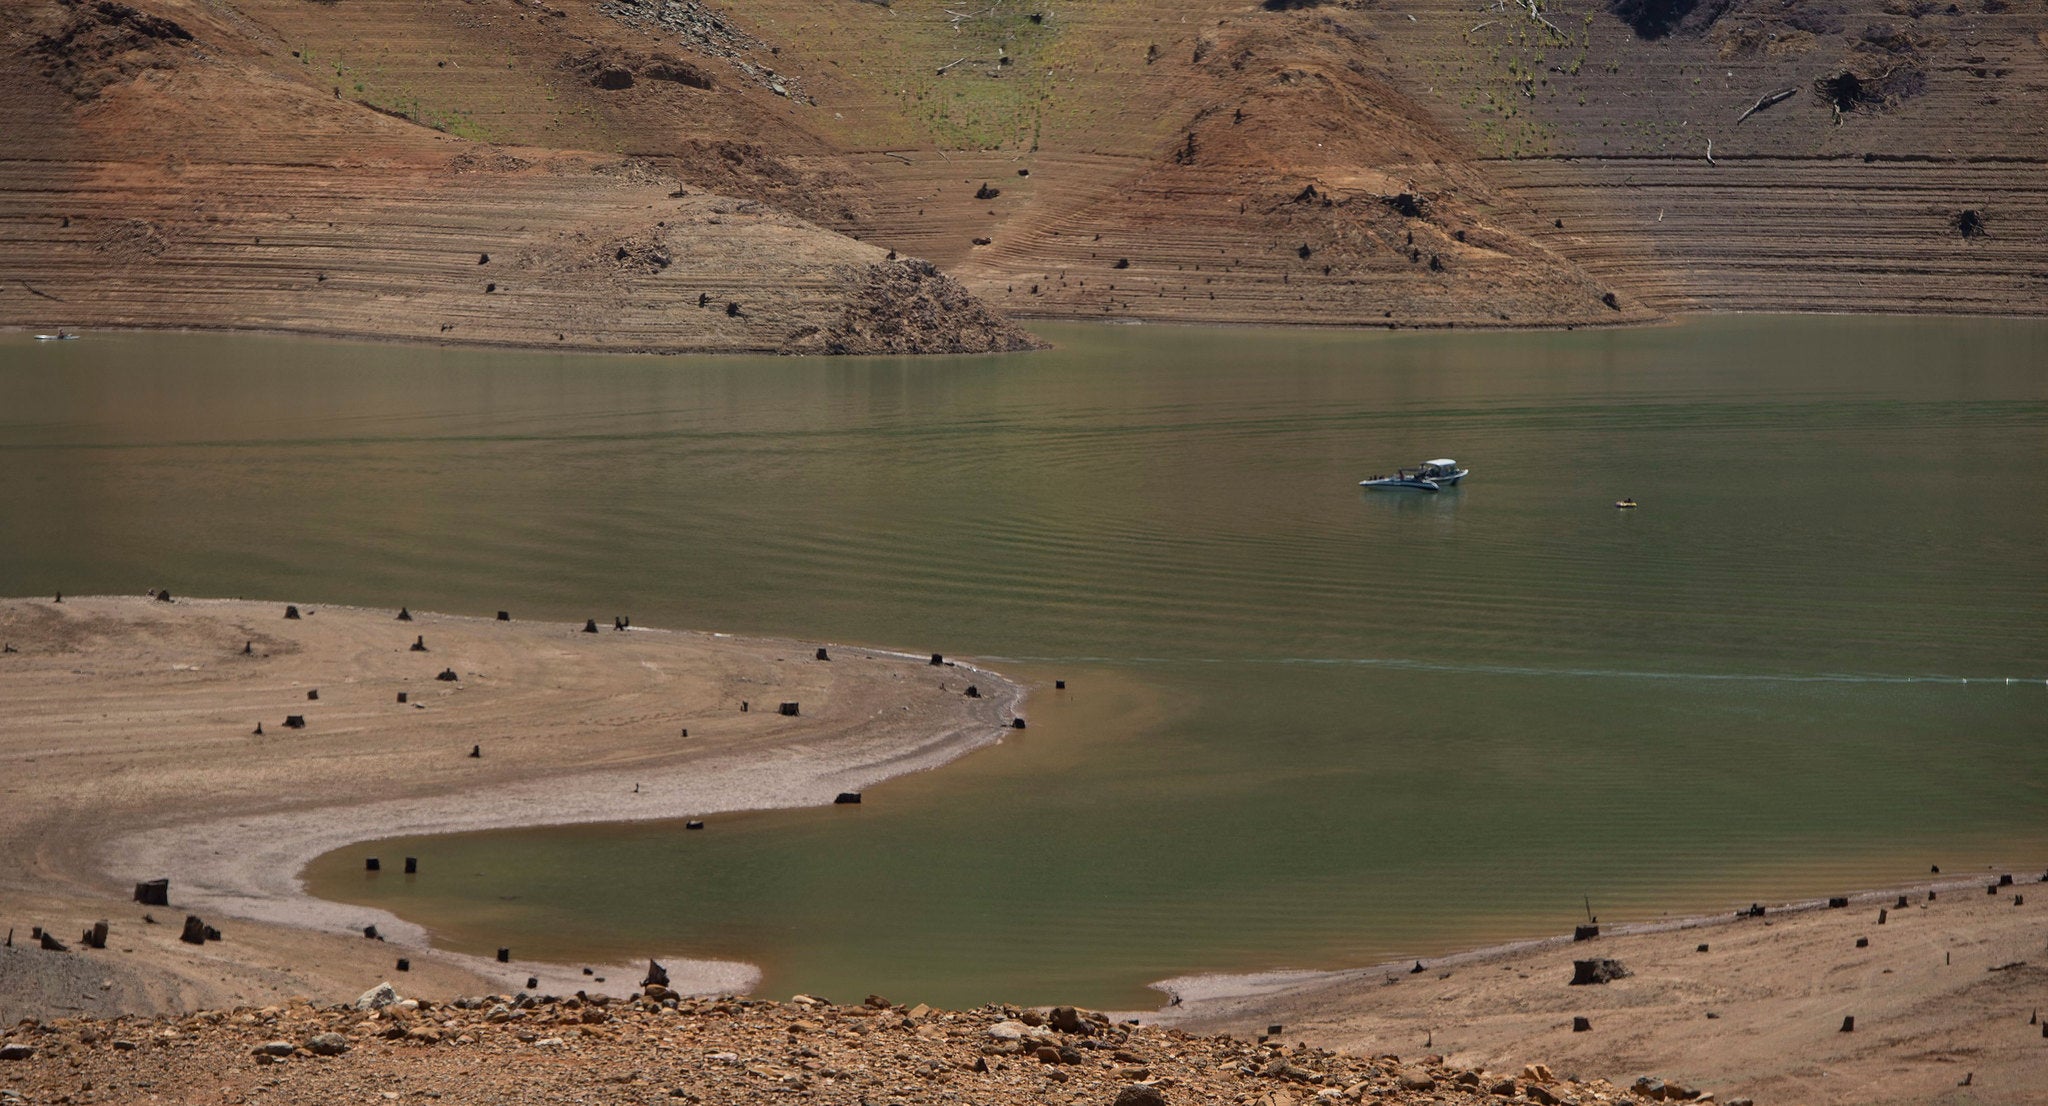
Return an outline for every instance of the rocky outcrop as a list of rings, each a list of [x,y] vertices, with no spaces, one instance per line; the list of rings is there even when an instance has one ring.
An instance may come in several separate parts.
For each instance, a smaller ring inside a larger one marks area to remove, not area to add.
[[[1044,344],[984,305],[962,285],[925,260],[905,259],[880,262],[867,267],[854,281],[840,318],[825,327],[808,327],[792,333],[781,349],[785,353],[888,355],[932,353],[1001,353],[1043,348]]]

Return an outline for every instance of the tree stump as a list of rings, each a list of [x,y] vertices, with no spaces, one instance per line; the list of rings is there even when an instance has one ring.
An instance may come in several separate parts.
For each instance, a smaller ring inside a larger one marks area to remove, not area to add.
[[[288,605],[285,610],[284,618],[288,620],[298,620],[301,616],[298,608],[294,605]]]
[[[1574,973],[1569,985],[1603,985],[1611,981],[1628,977],[1633,974],[1618,961],[1608,958],[1596,958],[1585,960],[1574,960]]]
[[[146,905],[168,905],[168,893],[169,881],[166,877],[137,883],[134,892],[134,902]]]
[[[202,920],[196,915],[187,915],[179,939],[186,944],[203,945],[206,940],[206,927]]]

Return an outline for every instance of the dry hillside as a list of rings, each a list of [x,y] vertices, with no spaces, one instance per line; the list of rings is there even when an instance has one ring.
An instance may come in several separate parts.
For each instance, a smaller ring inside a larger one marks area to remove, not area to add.
[[[0,142],[0,320],[16,324],[235,327],[420,339],[665,351],[916,352],[1026,349],[1033,342],[930,265],[827,231],[760,201],[715,194],[646,159],[551,145],[543,129],[506,144],[463,138],[478,126],[362,80],[263,11],[209,3],[82,2],[7,4],[8,49],[0,53]],[[493,80],[539,102],[532,75],[513,65]],[[438,17],[466,26],[470,5],[429,5]],[[442,36],[395,25],[408,51]],[[315,19],[353,10],[346,5],[294,4]],[[478,55],[457,53],[455,65],[486,65]]]
[[[0,324],[230,326],[631,349],[925,350],[1017,348],[1027,340],[982,305],[1033,316],[1386,325],[1586,325],[1706,308],[2038,313],[2048,307],[2048,127],[2035,110],[2048,86],[2048,15],[2035,0],[1538,0],[1534,10],[1503,0],[994,0],[984,7],[933,0],[460,0],[0,0],[7,26],[0,66]]]

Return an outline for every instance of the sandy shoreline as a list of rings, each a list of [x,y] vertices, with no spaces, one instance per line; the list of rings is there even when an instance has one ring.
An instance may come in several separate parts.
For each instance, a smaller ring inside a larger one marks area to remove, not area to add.
[[[1455,1065],[1502,1067],[1535,1059],[1571,1077],[1604,1079],[1622,1086],[1647,1075],[1767,1103],[2048,1103],[2048,1035],[2034,1018],[2048,1000],[2039,910],[2048,905],[2048,877],[2037,867],[1942,875],[1910,886],[1769,905],[1761,917],[1738,917],[1735,911],[1614,926],[1583,942],[1569,933],[1427,958],[1354,969],[1178,977],[1153,985],[1179,1001],[1147,1018],[1195,1031],[1258,1035],[1280,1024],[1284,1040],[1346,1051],[1433,1052]],[[1573,960],[1615,958],[1634,974],[1602,986],[1572,986]]]
[[[132,971],[55,1007],[81,1013],[180,1008],[324,989],[349,994],[390,975],[395,956],[411,956],[415,986],[502,990],[541,975],[545,985],[572,991],[593,982],[571,966],[496,962],[427,948],[425,932],[384,912],[307,897],[298,874],[313,857],[356,841],[399,835],[683,816],[817,804],[1000,741],[1021,700],[1023,689],[986,670],[879,650],[664,630],[582,633],[582,626],[487,619],[301,604],[302,619],[284,619],[285,602],[70,597],[0,601],[0,634],[16,652],[0,656],[0,763],[8,766],[0,824],[7,926],[46,924],[61,935],[109,917]],[[174,909],[156,908],[159,923],[197,912],[234,936],[199,949],[175,943],[172,925],[148,926],[126,895],[134,881],[170,878]],[[749,964],[684,960],[663,955],[679,990],[742,991],[758,976]],[[0,1021],[50,1005],[44,984],[17,978],[33,961],[0,959]],[[640,980],[638,967],[606,974],[611,989],[629,990]],[[780,701],[801,703],[795,719],[776,713]],[[364,941],[363,926],[376,925],[384,942]],[[303,715],[305,729],[285,728],[287,714]]]
[[[308,898],[298,875],[313,856],[355,842],[400,835],[683,816],[818,803],[1002,740],[1023,689],[972,666],[932,667],[925,656],[810,643],[667,631],[582,633],[582,626],[301,605],[302,619],[284,619],[284,603],[128,598],[0,601],[0,754],[0,927],[17,930],[14,947],[0,947],[0,1025],[24,1016],[102,1016],[274,1003],[294,994],[341,1001],[386,978],[422,997],[517,991],[534,975],[545,991],[632,990],[643,965],[499,964],[430,948],[427,933],[382,911]],[[1156,985],[1181,1001],[1142,1020],[1251,1038],[1282,1024],[1284,1041],[1360,1054],[1443,1055],[1451,1065],[1513,1071],[1528,1061],[1624,1086],[1644,1074],[1770,1103],[2048,1102],[2048,1037],[2029,1013],[2048,1004],[2042,872],[2017,866],[1829,900],[1770,905],[1761,919],[1725,913],[1613,926],[1587,943],[1558,935],[1426,959],[1345,970],[1182,977]],[[748,964],[682,960],[656,948],[681,990],[746,991],[758,978]],[[113,926],[106,951],[41,952],[26,937],[33,924],[68,940],[100,918]],[[1618,958],[1634,974],[1598,987],[1568,986],[1574,958]],[[226,940],[195,947],[176,940],[186,910],[225,930]],[[129,902],[135,880],[171,878],[172,909]],[[773,709],[784,700],[802,704],[794,719]]]

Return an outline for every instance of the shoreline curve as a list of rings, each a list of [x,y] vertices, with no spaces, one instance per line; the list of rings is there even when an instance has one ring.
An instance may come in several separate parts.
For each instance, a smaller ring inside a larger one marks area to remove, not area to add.
[[[1023,685],[957,659],[934,673],[923,655],[856,646],[640,627],[591,635],[572,623],[515,622],[414,610],[397,624],[392,611],[297,603],[304,616],[284,621],[279,601],[67,596],[61,606],[48,600],[0,600],[0,628],[33,664],[0,669],[0,685],[43,685],[17,718],[0,723],[0,751],[58,763],[13,818],[0,819],[0,843],[41,840],[26,871],[0,871],[0,886],[45,884],[58,906],[104,902],[135,880],[169,877],[176,909],[326,935],[379,931],[378,958],[405,952],[485,980],[543,978],[543,990],[603,989],[577,967],[521,960],[508,965],[433,946],[427,930],[388,912],[308,895],[302,871],[319,854],[382,837],[608,822],[646,821],[833,803],[835,795],[938,766],[1001,741],[1026,696]],[[650,953],[667,964],[676,991],[743,993],[760,977],[751,964]],[[221,700],[262,702],[238,713],[272,722],[302,707],[309,729],[252,735]],[[97,712],[110,735],[68,752],[63,731]],[[802,701],[798,719],[735,705],[748,696]],[[151,782],[123,779],[137,764],[107,765],[137,753],[161,764]],[[609,990],[637,988],[640,969],[613,970]],[[112,818],[91,815],[94,792],[111,793]],[[964,673],[981,688],[977,699],[945,685]],[[232,942],[203,964],[233,963]],[[57,796],[76,783],[87,795],[68,804]],[[227,785],[228,795],[205,794],[195,782]],[[431,673],[445,664],[459,679],[439,682]],[[489,748],[483,759],[464,756],[472,744]],[[423,658],[407,642],[427,642]]]

